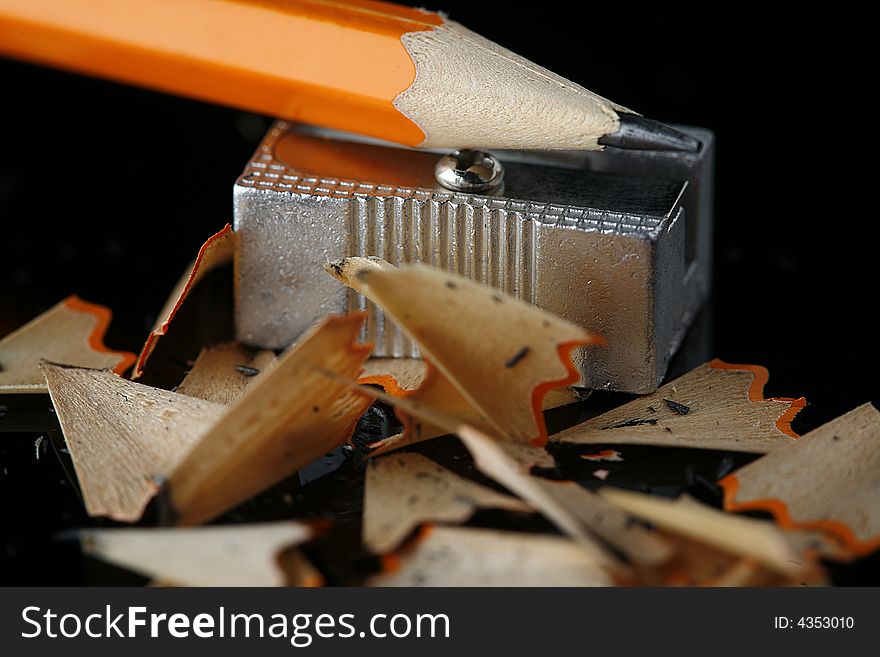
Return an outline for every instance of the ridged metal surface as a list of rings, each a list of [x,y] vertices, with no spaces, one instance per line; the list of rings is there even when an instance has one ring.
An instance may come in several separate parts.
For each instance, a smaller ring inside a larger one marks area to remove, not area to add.
[[[525,301],[534,302],[535,256],[534,243],[535,223],[507,210],[445,201],[408,199],[397,197],[355,197],[349,205],[349,255],[361,256],[376,255],[393,264],[419,262],[442,268],[495,287]],[[409,338],[388,320],[380,308],[352,292],[349,296],[349,310],[368,309],[368,319],[364,338],[374,344],[374,352],[378,355],[417,355],[418,351]]]

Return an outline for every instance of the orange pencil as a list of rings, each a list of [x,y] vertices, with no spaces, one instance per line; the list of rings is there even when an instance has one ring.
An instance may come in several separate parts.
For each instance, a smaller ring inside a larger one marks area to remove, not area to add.
[[[512,53],[436,13],[368,0],[0,0],[0,53],[173,93],[293,120],[360,133],[412,146],[567,149],[599,149],[604,145],[695,150],[694,140],[639,116]]]

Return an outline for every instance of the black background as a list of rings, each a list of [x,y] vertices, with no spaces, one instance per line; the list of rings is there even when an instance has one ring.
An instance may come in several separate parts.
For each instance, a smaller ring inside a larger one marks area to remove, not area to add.
[[[863,42],[853,30],[860,19],[808,14],[770,18],[764,13],[689,10],[665,5],[650,12],[621,3],[605,13],[590,5],[545,1],[528,7],[504,3],[415,2],[445,11],[481,34],[623,105],[660,120],[706,126],[717,132],[716,266],[711,318],[715,355],[730,362],[763,364],[771,370],[767,396],[806,396],[809,404],[793,425],[802,433],[866,401],[880,402],[876,337],[877,225],[870,106],[860,97],[873,83]],[[137,352],[167,294],[204,239],[231,220],[231,185],[269,124],[268,118],[16,62],[0,60],[0,219],[0,336],[72,293],[111,307],[116,315],[106,342],[113,347]]]

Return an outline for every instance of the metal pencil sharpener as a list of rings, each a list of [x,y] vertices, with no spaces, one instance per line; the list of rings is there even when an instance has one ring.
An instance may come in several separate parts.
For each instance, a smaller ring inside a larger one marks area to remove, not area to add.
[[[608,346],[585,348],[574,356],[585,387],[647,394],[655,389],[710,288],[712,233],[713,134],[705,129],[681,128],[703,142],[699,153],[647,151],[559,152],[493,151],[500,169],[471,185],[464,179],[456,192],[437,182],[450,160],[441,152],[416,151],[277,121],[235,185],[236,275],[236,332],[241,342],[271,348],[285,348],[323,315],[367,308],[369,313],[363,339],[374,343],[374,356],[418,356],[417,348],[380,310],[324,273],[323,264],[349,256],[378,256],[396,265],[420,261],[482,282],[555,313],[607,338]]]

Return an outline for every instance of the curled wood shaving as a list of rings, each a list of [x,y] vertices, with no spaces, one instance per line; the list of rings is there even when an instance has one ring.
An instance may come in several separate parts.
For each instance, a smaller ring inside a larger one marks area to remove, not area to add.
[[[226,405],[233,403],[253,385],[260,373],[275,363],[275,354],[269,350],[254,351],[236,342],[203,348],[193,366],[177,389],[178,393]]]
[[[551,436],[553,442],[581,444],[635,444],[684,447],[755,453],[765,453],[792,443],[797,436],[790,428],[790,421],[805,404],[805,399],[764,399],[762,392],[768,376],[766,368],[750,365],[730,365],[714,359],[658,389],[654,394],[641,397],[618,408]]]
[[[818,585],[824,584],[824,580],[818,571],[808,580],[792,579],[767,568],[752,556],[741,556],[728,551],[720,550],[701,541],[693,540],[672,532],[657,530],[663,539],[674,547],[674,557],[656,567],[639,569],[636,583],[645,586],[704,586],[708,587]]]
[[[112,313],[106,307],[86,302],[75,296],[70,296],[39,316],[0,340],[0,393],[44,393],[47,389],[39,363],[44,360],[75,366],[100,369],[110,369],[117,374],[121,374],[130,367],[135,358],[134,354],[110,350],[103,344],[103,338],[112,318]]]
[[[323,371],[324,376],[346,385],[366,398],[373,400],[381,400],[404,412],[409,416],[419,421],[416,427],[429,426],[439,427],[440,434],[459,434],[462,427],[471,427],[484,435],[491,436],[498,442],[500,448],[521,467],[527,470],[532,467],[553,467],[555,462],[551,454],[541,447],[537,447],[530,444],[506,440],[493,435],[493,428],[487,425],[480,426],[473,419],[456,415],[434,408],[408,396],[394,396],[383,393],[370,386],[353,384]]]
[[[770,512],[780,526],[791,529],[818,530],[836,538],[849,553],[856,556],[868,554],[880,548],[880,413],[870,404],[865,404],[809,433],[791,445],[766,455],[719,481],[725,492],[725,508],[731,511],[760,510]]]
[[[406,397],[412,401],[417,401],[425,406],[440,409],[467,420],[473,425],[481,427],[484,432],[498,435],[494,428],[486,423],[447,380],[435,368],[429,368],[430,373],[422,387],[408,394],[395,393],[394,389],[383,386],[389,394]],[[371,450],[370,456],[377,456],[449,433],[450,428],[421,421],[411,415],[403,414],[407,430],[376,442],[369,446]],[[578,401],[577,393],[569,387],[551,390],[544,399],[543,410],[547,410]],[[533,448],[532,444],[509,441],[509,450],[517,449],[521,452],[528,452],[537,459],[532,463],[541,467],[552,467],[554,463],[551,456],[541,448]]]
[[[742,559],[752,559],[731,554],[699,541],[686,538],[674,533],[658,530],[666,542],[674,547],[674,556],[669,560],[652,568],[644,568],[639,571],[637,583],[644,586],[709,586],[717,579],[725,576]]]
[[[290,580],[280,561],[283,551],[306,541],[313,537],[310,526],[291,521],[278,522],[242,525],[228,525],[193,528],[155,528],[92,529],[80,531],[81,543],[85,553],[160,581],[165,585],[184,586],[284,586]]]
[[[569,540],[559,537],[535,534],[524,534],[483,529],[444,527],[433,527],[424,531],[417,541],[396,559],[389,560],[386,571],[368,581],[369,586],[459,586],[478,587],[501,586],[608,586],[614,583],[602,565]]]
[[[232,261],[235,242],[235,234],[228,223],[223,229],[209,238],[201,247],[196,258],[175,286],[158,315],[156,322],[143,347],[135,365],[133,377],[137,378],[143,375],[146,363],[155,348],[157,341],[166,334],[175,315],[186,299],[190,292],[208,272]]]
[[[576,539],[585,540],[597,535],[638,564],[656,565],[670,558],[672,551],[668,544],[643,527],[630,523],[626,515],[597,495],[570,481],[553,481],[529,475],[516,460],[499,447],[499,443],[471,427],[461,426],[457,433],[470,451],[479,469],[527,501],[562,531]]]
[[[605,487],[599,492],[602,496],[628,513],[665,530],[733,555],[752,558],[765,567],[785,577],[806,580],[815,577],[815,565],[793,549],[783,533],[769,522],[723,513],[685,496],[673,500]]]
[[[417,358],[371,358],[365,363],[362,375],[357,383],[381,386],[387,394],[398,396],[406,395],[425,401],[428,391],[425,385],[429,376],[437,379],[434,384],[445,382],[442,395],[449,395],[450,399],[441,398],[436,390],[431,392],[435,399],[426,403],[452,411],[456,410],[476,416],[472,408],[438,371],[425,361]],[[544,411],[580,401],[577,392],[571,388],[557,388],[548,392],[542,405]],[[416,390],[421,390],[418,396],[414,394]]]
[[[416,453],[401,453],[371,460],[367,466],[363,515],[364,544],[375,553],[385,553],[395,548],[418,526],[429,521],[455,523],[466,521],[477,508],[498,508],[529,513],[530,507],[519,500],[458,476],[428,458]]]
[[[628,523],[626,516],[593,494],[571,482],[555,482],[527,475],[528,470],[546,453],[543,449],[522,443],[500,440],[475,428],[468,421],[428,407],[405,397],[393,397],[364,386],[355,386],[363,395],[371,399],[382,399],[424,421],[444,428],[460,437],[472,454],[479,469],[527,501],[530,505],[578,542],[595,560],[611,570],[621,573],[627,569],[618,559],[592,539],[595,533],[628,555],[648,563],[661,561],[669,556],[668,546],[642,528]]]
[[[224,406],[128,381],[110,372],[43,363],[42,371],[73,462],[87,512],[92,516],[107,516],[120,521],[135,521],[140,517],[146,504],[158,490],[158,483],[175,468],[194,444],[224,413]]]
[[[428,368],[427,363],[421,359],[411,358],[370,358],[365,364],[359,383],[380,385],[389,394],[403,394],[417,389],[424,383]]]
[[[327,372],[341,379],[355,380],[372,347],[356,342],[364,317],[362,313],[345,316],[330,316],[315,326],[279,358],[277,364],[259,377],[215,425],[202,436],[183,462],[175,470],[167,483],[167,495],[178,524],[187,525],[205,522],[285,478],[348,440],[357,421],[369,405],[369,400],[346,384],[327,376]]]
[[[410,391],[398,391],[393,387],[385,388],[389,393],[425,408],[437,409],[441,412],[479,426],[486,432],[495,433],[494,428],[474,408],[439,370],[428,364],[424,381],[417,389]],[[397,405],[406,430],[400,433],[370,445],[373,457],[379,455],[449,433],[449,427],[424,421],[417,415],[406,413],[403,406]]]
[[[593,494],[572,482],[555,482],[527,475],[529,469],[543,460],[542,455],[547,455],[545,450],[527,444],[500,440],[473,426],[469,421],[426,406],[419,402],[403,397],[393,397],[364,386],[357,386],[361,393],[372,399],[381,399],[426,422],[445,428],[447,432],[458,435],[472,454],[479,469],[521,497],[563,531],[582,544],[592,557],[610,569],[621,573],[627,569],[619,560],[593,540],[593,534],[598,535],[625,553],[647,563],[656,563],[669,557],[669,548],[643,528],[628,523],[625,515]]]
[[[547,435],[541,408],[548,390],[574,384],[579,378],[570,357],[571,351],[578,346],[605,343],[602,339],[556,316],[488,287],[438,269],[421,266],[408,266],[400,269],[368,259],[350,258],[342,262],[329,265],[340,280],[349,284],[375,302],[418,343],[422,353],[473,408],[475,417],[484,418],[500,434],[512,440],[544,445]]]

